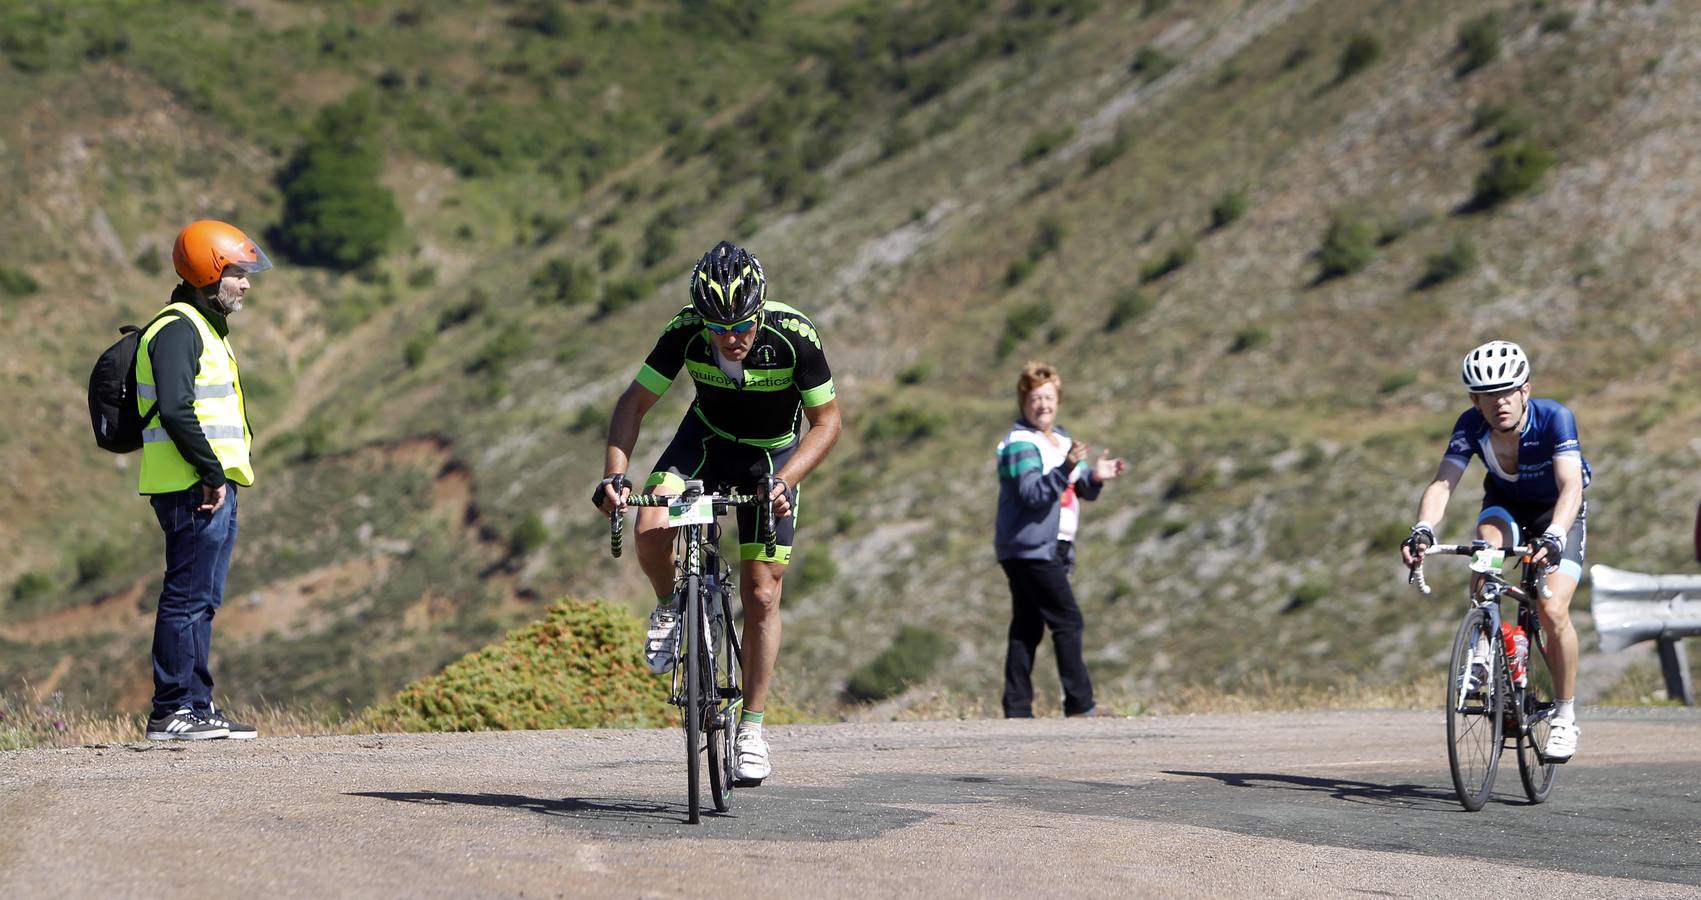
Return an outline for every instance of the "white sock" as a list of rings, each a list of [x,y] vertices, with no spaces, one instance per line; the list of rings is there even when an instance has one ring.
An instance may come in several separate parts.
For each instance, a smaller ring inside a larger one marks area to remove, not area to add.
[[[741,722],[739,725],[739,731],[742,733],[752,733],[759,736],[762,734],[762,723],[750,722]]]
[[[1574,698],[1570,699],[1555,700],[1555,720],[1575,721]]]

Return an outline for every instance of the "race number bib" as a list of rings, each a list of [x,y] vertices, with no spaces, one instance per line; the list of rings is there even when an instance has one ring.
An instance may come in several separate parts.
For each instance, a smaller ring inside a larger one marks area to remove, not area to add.
[[[1477,550],[1472,555],[1469,569],[1473,572],[1486,574],[1500,571],[1504,568],[1505,556],[1504,551],[1495,548]]]
[[[713,521],[713,501],[706,496],[691,502],[676,501],[668,506],[669,528],[697,524],[707,524]]]

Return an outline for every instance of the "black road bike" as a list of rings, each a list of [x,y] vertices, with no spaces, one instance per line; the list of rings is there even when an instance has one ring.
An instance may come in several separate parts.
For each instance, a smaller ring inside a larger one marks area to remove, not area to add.
[[[1471,606],[1460,625],[1453,644],[1447,679],[1447,728],[1451,774],[1457,797],[1468,811],[1481,810],[1491,793],[1501,753],[1509,740],[1516,750],[1524,791],[1531,804],[1544,803],[1551,795],[1557,764],[1544,755],[1555,712],[1553,679],[1547,661],[1547,643],[1536,607],[1536,596],[1550,596],[1538,567],[1531,563],[1534,546],[1497,547],[1480,540],[1465,544],[1430,545],[1425,555],[1471,556],[1471,569],[1482,576],[1480,584],[1469,596]],[[1519,674],[1515,648],[1504,640],[1500,602],[1503,598],[1517,601],[1516,623],[1527,637],[1527,657]],[[1502,575],[1501,561],[1513,556],[1522,569],[1518,585],[1511,585]],[[1429,594],[1421,562],[1412,568],[1408,581]]]
[[[689,824],[699,824],[701,808],[701,765],[706,754],[711,799],[717,812],[728,812],[735,775],[735,738],[743,703],[739,637],[733,616],[734,572],[718,551],[721,534],[718,518],[741,505],[757,508],[760,537],[771,557],[777,541],[769,502],[755,495],[705,492],[703,482],[692,480],[678,497],[652,494],[627,497],[625,507],[667,507],[676,542],[674,600],[682,615],[669,700],[680,708],[686,737]],[[623,510],[617,509],[609,515],[611,555],[622,556]]]

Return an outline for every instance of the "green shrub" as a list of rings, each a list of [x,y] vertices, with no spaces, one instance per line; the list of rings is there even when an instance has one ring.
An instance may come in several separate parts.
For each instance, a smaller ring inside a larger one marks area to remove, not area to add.
[[[1475,191],[1469,206],[1475,209],[1485,209],[1525,192],[1535,186],[1555,161],[1552,152],[1541,142],[1533,138],[1508,142],[1496,148],[1490,157],[1488,165],[1476,180]]]
[[[382,256],[403,225],[400,211],[391,192],[379,182],[383,159],[375,137],[376,115],[371,100],[359,92],[340,102],[323,108],[307,141],[298,149],[280,175],[284,208],[277,234],[283,249],[296,260],[349,272],[367,265]]]
[[[1025,257],[1017,260],[1013,260],[1008,264],[1004,278],[1004,282],[1007,287],[1015,287],[1031,275],[1036,265],[1035,261],[1030,258]]]
[[[1088,155],[1088,171],[1096,171],[1123,155],[1133,144],[1132,133],[1129,129],[1123,128],[1117,131],[1113,137],[1092,147]]]
[[[408,340],[404,347],[404,362],[408,369],[415,369],[424,362],[435,341],[435,333],[421,333]]]
[[[1030,137],[1021,154],[1021,163],[1025,165],[1030,164],[1046,156],[1067,142],[1074,134],[1074,126],[1064,125],[1054,128],[1041,130]]]
[[[469,291],[466,301],[446,309],[439,315],[436,330],[440,333],[483,315],[488,305],[488,296],[480,289],[474,288]]]
[[[1106,332],[1115,332],[1126,324],[1144,315],[1152,309],[1155,303],[1151,296],[1133,286],[1121,290],[1112,298],[1110,312],[1103,327]]]
[[[1248,198],[1245,192],[1240,190],[1229,190],[1220,196],[1211,209],[1211,230],[1218,230],[1227,226],[1242,217],[1248,208]]]
[[[537,300],[571,306],[587,302],[594,296],[596,288],[594,274],[589,267],[574,262],[566,257],[558,257],[551,260],[533,275],[531,282]]]
[[[525,556],[546,544],[550,538],[550,534],[537,512],[527,514],[516,527],[510,537],[510,551],[515,556]]]
[[[1315,54],[1314,48],[1308,43],[1301,43],[1293,48],[1284,58],[1281,67],[1283,71],[1292,71],[1299,68]]]
[[[98,544],[84,548],[78,552],[75,559],[76,581],[77,585],[85,585],[100,581],[117,571],[119,567],[116,548],[103,542]]]
[[[1460,276],[1474,269],[1478,261],[1477,251],[1474,245],[1468,238],[1458,237],[1453,239],[1445,250],[1427,258],[1424,272],[1417,284],[1418,290],[1427,289],[1444,283]]]
[[[838,569],[827,548],[817,545],[801,555],[801,560],[794,557],[792,567],[794,573],[786,582],[786,593],[788,597],[806,595],[818,588],[832,583],[838,577]]]
[[[1475,134],[1487,131],[1492,132],[1487,139],[1487,145],[1493,146],[1526,138],[1532,134],[1533,126],[1527,117],[1517,110],[1505,104],[1485,104],[1478,107],[1472,118],[1471,133]]]
[[[1158,280],[1178,270],[1191,262],[1195,254],[1195,245],[1189,241],[1175,246],[1162,256],[1149,261],[1140,269],[1140,284],[1146,284]]]
[[[1336,79],[1337,83],[1344,82],[1359,72],[1376,62],[1382,54],[1382,45],[1380,39],[1369,33],[1359,32],[1352,36],[1344,48],[1339,59]]]
[[[1003,359],[1017,345],[1031,336],[1049,321],[1053,312],[1052,307],[1046,302],[1035,302],[1020,305],[1009,311],[1006,317],[1004,329],[997,346],[997,357]]]
[[[619,242],[611,239],[601,245],[598,252],[598,267],[601,273],[606,275],[618,268],[625,259],[625,249]]]
[[[1575,13],[1569,10],[1558,10],[1550,13],[1542,19],[1540,29],[1542,33],[1557,33],[1569,31],[1575,22]]]
[[[646,283],[641,279],[633,277],[631,278],[612,280],[605,285],[603,295],[598,308],[598,316],[604,316],[611,314],[634,304],[644,297],[648,289]]]
[[[1312,606],[1318,601],[1328,595],[1329,587],[1325,582],[1313,580],[1307,580],[1297,587],[1280,612],[1285,616],[1305,609]]]
[[[936,669],[940,662],[954,655],[956,647],[952,640],[932,630],[907,625],[902,627],[888,648],[854,672],[847,682],[845,692],[850,698],[861,701],[877,701],[892,696],[925,679]]]
[[[898,383],[906,385],[915,385],[925,382],[932,374],[934,370],[934,364],[926,359],[915,363],[900,371],[897,376]]]
[[[1433,222],[1435,218],[1433,212],[1426,210],[1417,210],[1383,220],[1377,227],[1375,243],[1379,247],[1387,246],[1399,240],[1408,234]]]
[[[10,596],[13,602],[19,604],[26,604],[51,592],[55,587],[53,579],[43,573],[31,571],[25,573],[16,580],[11,587]]]
[[[1067,229],[1055,215],[1047,215],[1039,221],[1035,237],[1029,251],[1030,258],[1037,261],[1058,250],[1067,234]]]
[[[887,413],[876,413],[868,417],[868,423],[864,428],[864,441],[871,446],[891,444],[907,446],[941,433],[949,426],[949,420],[946,414],[940,411],[923,407],[901,406]]]
[[[1462,25],[1458,32],[1458,45],[1462,58],[1455,71],[1457,76],[1462,77],[1490,63],[1499,56],[1501,41],[1499,17],[1491,12],[1473,19]]]
[[[138,270],[148,275],[159,275],[163,270],[163,261],[157,247],[150,246],[139,253],[135,259],[134,264]]]
[[[436,280],[436,270],[434,266],[427,265],[416,268],[409,273],[407,283],[411,288],[420,289],[432,286]]]
[[[1270,336],[1270,332],[1268,328],[1261,326],[1249,326],[1237,332],[1229,348],[1230,353],[1241,353],[1257,347],[1267,342]]]
[[[544,621],[510,632],[502,642],[468,654],[435,675],[416,682],[361,715],[363,727],[409,732],[629,727],[660,727],[677,724],[677,710],[667,703],[668,681],[651,676],[640,655],[645,626],[625,609],[605,601],[566,600],[555,604]]]
[[[1365,219],[1350,214],[1336,213],[1324,235],[1317,257],[1321,267],[1318,281],[1325,281],[1361,271],[1374,259],[1376,252],[1376,231]]]
[[[1173,69],[1177,64],[1176,60],[1148,43],[1139,50],[1129,67],[1131,72],[1148,82],[1155,80]]]
[[[1191,461],[1170,483],[1165,489],[1162,497],[1167,501],[1179,500],[1215,488],[1218,483],[1218,476],[1214,467],[1208,464]],[[1172,533],[1165,533],[1166,538]]]
[[[640,251],[640,263],[644,269],[652,268],[666,261],[676,254],[678,249],[677,239],[671,231],[653,227],[645,230]]]
[[[39,288],[38,282],[26,272],[19,269],[4,266],[0,266],[0,292],[13,296],[21,296],[35,293]]]
[[[510,323],[502,328],[496,335],[486,342],[465,368],[468,373],[485,373],[498,377],[504,375],[512,363],[531,348],[532,333],[519,323]]]
[[[1378,387],[1379,394],[1388,394],[1415,383],[1417,376],[1415,372],[1408,370],[1388,374]]]

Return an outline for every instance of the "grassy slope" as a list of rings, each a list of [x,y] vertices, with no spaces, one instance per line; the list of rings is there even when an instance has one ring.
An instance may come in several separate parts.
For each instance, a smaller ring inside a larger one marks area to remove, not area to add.
[[[244,364],[273,387],[259,405],[268,480],[249,496],[233,594],[283,606],[289,586],[352,557],[395,559],[368,583],[308,595],[303,614],[222,646],[224,681],[241,691],[359,702],[395,688],[539,613],[527,598],[565,590],[643,599],[635,567],[610,561],[579,496],[598,472],[601,420],[675,299],[689,256],[726,232],[749,230],[781,296],[816,314],[832,353],[852,431],[809,490],[801,559],[840,577],[793,578],[782,689],[795,701],[824,702],[906,622],[940,629],[962,648],[942,684],[981,693],[997,682],[1005,593],[989,554],[990,450],[1009,414],[1007,386],[1023,356],[1044,356],[1066,367],[1066,421],[1082,438],[1130,457],[1135,472],[1089,509],[1077,586],[1091,625],[1090,658],[1104,683],[1129,692],[1273,670],[1283,678],[1406,677],[1441,650],[1455,598],[1406,594],[1386,551],[1458,407],[1451,373],[1459,351],[1494,334],[1518,335],[1542,366],[1540,389],[1577,407],[1594,467],[1592,556],[1636,569],[1681,566],[1693,474],[1695,320],[1682,290],[1700,265],[1680,238],[1693,228],[1695,118],[1677,99],[1695,64],[1676,51],[1695,37],[1671,10],[1613,3],[1552,34],[1525,5],[1508,6],[1502,58],[1466,78],[1454,78],[1454,32],[1475,4],[1196,3],[1148,17],[1113,3],[1017,54],[991,57],[918,106],[878,92],[861,99],[814,207],[764,205],[758,178],[710,194],[712,159],[647,149],[683,126],[675,110],[728,84],[726,49],[678,39],[636,3],[629,26],[577,32],[564,46],[503,27],[499,14],[434,13],[413,31],[388,27],[384,3],[354,13],[355,37],[322,50],[349,14],[291,4],[280,51],[247,61],[278,117],[244,104],[185,113],[203,128],[169,128],[183,101],[152,79],[99,77],[157,69],[134,59],[0,80],[26,114],[8,133],[7,190],[29,214],[0,226],[9,258],[49,284],[78,283],[90,302],[60,304],[56,290],[0,304],[9,333],[41,333],[0,365],[33,391],[8,402],[28,428],[2,438],[8,506],[33,511],[0,524],[15,552],[2,575],[44,570],[69,583],[77,554],[110,545],[123,564],[36,604],[83,603],[148,569],[152,524],[140,503],[105,512],[134,476],[86,448],[76,392],[99,331],[143,308],[164,282],[125,263],[189,214],[275,215],[276,193],[262,182],[315,106],[394,68],[389,181],[408,214],[410,241],[384,265],[391,286],[280,267],[243,325]],[[578,150],[466,178],[437,149],[478,119],[468,95],[534,111],[520,131],[588,135],[609,159],[582,189],[563,166]],[[1561,153],[1541,192],[1484,215],[1452,215],[1487,155],[1471,115],[1483,103],[1515,103]],[[126,637],[7,645],[8,670],[41,679],[61,657],[76,659],[65,683],[133,701],[145,645],[133,626]],[[531,273],[558,254],[586,263],[610,240],[626,250],[612,277],[657,286],[612,316],[532,301]],[[850,34],[845,18],[814,5],[780,13],[748,58],[756,72],[726,96],[781,103],[780,71],[813,92],[822,62],[794,67],[784,34]],[[1360,274],[1313,287],[1313,252],[1332,211],[1417,222]],[[1135,284],[1143,263],[1191,241],[1194,260],[1146,288],[1152,311],[1111,333],[1103,328],[1114,294]],[[1456,236],[1474,241],[1484,263],[1461,280],[1414,293],[1424,259]],[[647,223],[675,204],[688,205],[673,254],[648,270],[638,263]],[[1358,29],[1381,37],[1383,59],[1343,84],[1333,85],[1337,52]],[[1004,276],[1048,217],[1063,227],[1063,243],[1012,290]],[[112,224],[123,250],[68,259],[56,234],[87,240],[97,210]],[[1038,301],[1051,318],[1001,360],[995,351],[1011,312]],[[1250,211],[1226,230],[1205,234],[1210,203],[1230,188],[1248,192]],[[508,554],[508,534],[535,513],[553,539],[523,559]],[[676,390],[653,417],[638,455],[650,459],[686,399]],[[1181,63],[1154,81],[1128,63],[1150,44]],[[381,449],[421,433],[443,436],[441,449],[410,457]],[[1058,150],[1024,163],[1033,135],[1071,130]],[[466,323],[439,327],[475,288],[489,299]],[[1129,149],[1095,169],[1087,157],[1120,129]],[[571,80],[540,76],[569,55],[584,63]],[[240,201],[221,206],[212,185],[253,185]],[[419,366],[403,362],[408,341],[431,342]],[[1236,353],[1236,339],[1261,326],[1267,339]],[[804,119],[816,93],[782,101]],[[433,284],[411,288],[408,274],[431,267]],[[52,308],[63,329],[33,327]],[[913,439],[880,426],[910,422]]]

